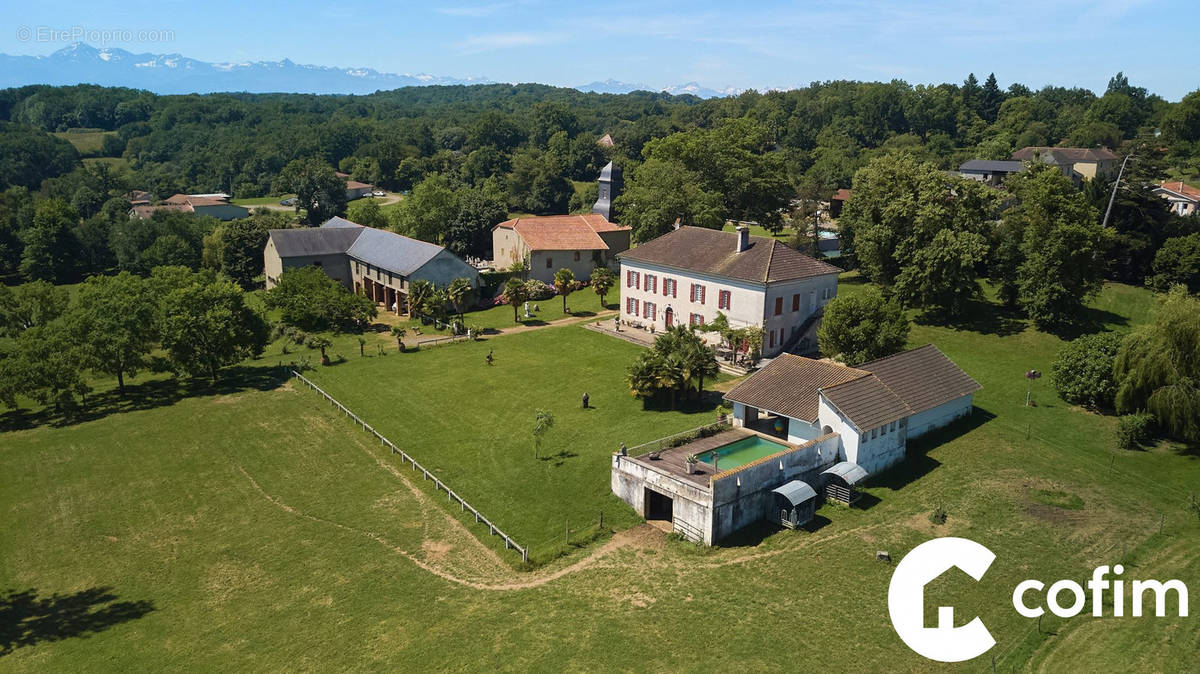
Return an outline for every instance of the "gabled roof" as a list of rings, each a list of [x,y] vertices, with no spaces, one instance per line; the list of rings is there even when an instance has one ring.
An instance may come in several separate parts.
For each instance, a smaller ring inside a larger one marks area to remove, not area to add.
[[[353,242],[346,251],[350,256],[384,270],[405,276],[410,275],[444,250],[442,246],[407,237],[391,232],[369,227],[363,227],[360,234]],[[343,227],[333,227],[331,231],[344,231]]]
[[[1181,181],[1172,181],[1170,182],[1164,181],[1159,185],[1159,189],[1169,192],[1184,199],[1200,203],[1200,190]]]
[[[924,346],[858,366],[871,372],[910,407],[914,413],[918,413],[982,389],[980,385],[933,345]]]
[[[975,159],[964,162],[959,168],[960,171],[969,172],[1005,172],[1010,173],[1021,172],[1025,170],[1025,165],[1023,161],[1009,160],[990,160]]]
[[[774,412],[796,419],[815,422],[818,415],[818,392],[823,388],[870,376],[869,372],[826,361],[816,360],[785,353],[775,358],[759,371],[740,383],[725,395],[725,399]]]
[[[345,254],[353,242],[365,228],[351,223],[352,227],[328,228],[324,227],[316,228],[276,229],[269,230],[269,239],[274,242],[276,250],[281,258],[339,254]]]
[[[194,213],[194,209],[189,203],[165,203],[160,205],[137,204],[133,205],[131,209],[136,216],[140,218],[145,219],[152,217],[155,212],[160,211],[174,211],[190,213]]]
[[[1079,148],[1063,147],[1032,146],[1023,148],[1012,153],[1011,159],[1023,161],[1034,159],[1038,156],[1047,153],[1053,154],[1054,158],[1060,162],[1065,159],[1071,162],[1098,162],[1104,160],[1114,160],[1120,158],[1106,147],[1096,148]]]
[[[832,362],[783,354],[743,381],[726,394],[725,399],[812,423],[817,422],[819,401],[821,395],[862,432],[927,410],[982,389],[980,385],[931,344],[852,368]]]
[[[821,389],[821,394],[860,431],[868,430],[909,416],[914,413],[901,398],[873,374],[833,386]]]
[[[839,188],[832,197],[831,200],[838,201],[846,202],[850,200],[852,192],[851,189],[843,188]]]
[[[512,229],[524,240],[531,250],[608,250],[608,246],[597,232],[623,231],[631,228],[609,222],[602,214],[587,214],[585,215],[569,215],[535,216],[512,219],[499,224],[494,228]]]
[[[651,263],[708,275],[761,283],[767,283],[799,279],[842,272],[839,268],[803,254],[769,237],[749,236],[750,247],[742,252],[736,252],[738,233],[688,226],[684,226],[620,254],[622,260]]]

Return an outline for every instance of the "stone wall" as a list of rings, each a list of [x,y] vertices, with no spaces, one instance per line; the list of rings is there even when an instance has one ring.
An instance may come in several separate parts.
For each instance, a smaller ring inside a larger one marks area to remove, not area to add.
[[[713,511],[711,541],[716,543],[736,531],[765,517],[772,504],[772,490],[792,480],[803,480],[820,491],[820,473],[835,464],[838,459],[839,435],[833,433],[824,435],[789,452],[770,456],[718,474],[712,478],[712,492],[711,499]]]
[[[614,454],[612,459],[611,484],[613,493],[634,508],[639,515],[646,517],[645,489],[648,488],[672,498],[673,519],[683,522],[686,527],[703,533],[702,539],[705,544],[712,544],[712,492],[678,477],[649,467],[631,457]]]

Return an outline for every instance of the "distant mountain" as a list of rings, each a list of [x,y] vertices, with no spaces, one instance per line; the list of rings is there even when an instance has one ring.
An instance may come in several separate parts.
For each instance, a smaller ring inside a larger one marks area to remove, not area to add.
[[[621,94],[637,91],[661,91],[675,95],[690,94],[702,98],[724,97],[739,94],[744,90],[735,88],[715,89],[704,87],[693,81],[683,85],[656,88],[643,84],[632,84],[611,79],[573,87],[578,90],[586,92]]]
[[[384,73],[368,68],[339,68],[297,64],[287,59],[274,62],[209,63],[175,54],[136,54],[117,48],[98,49],[83,43],[76,43],[46,56],[17,56],[0,54],[0,88],[35,84],[68,85],[82,83],[139,88],[162,94],[227,92],[295,92],[325,94],[363,94],[409,86],[493,83],[487,78],[456,78],[419,74],[415,75]]]

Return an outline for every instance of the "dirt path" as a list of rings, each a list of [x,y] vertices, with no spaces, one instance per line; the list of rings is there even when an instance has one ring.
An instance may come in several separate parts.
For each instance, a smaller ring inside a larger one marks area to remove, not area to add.
[[[485,338],[489,339],[495,337],[521,333],[546,328],[576,324],[599,319],[611,318],[619,313],[615,310],[606,310],[589,316],[574,316],[553,320],[540,325],[524,325],[494,329],[484,334]],[[420,335],[421,339],[413,341],[406,337],[406,344],[421,344],[438,341],[445,341],[448,337],[447,335],[431,334],[429,335]]]

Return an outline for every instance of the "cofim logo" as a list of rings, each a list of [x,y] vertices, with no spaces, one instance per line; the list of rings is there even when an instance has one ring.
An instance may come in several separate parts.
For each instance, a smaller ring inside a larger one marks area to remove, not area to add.
[[[954,607],[939,606],[937,627],[925,627],[924,622],[924,589],[931,582],[953,568],[958,568],[976,581],[980,581],[995,559],[995,554],[983,545],[964,538],[944,537],[925,542],[908,553],[896,567],[889,586],[888,601],[890,618],[897,634],[915,652],[929,659],[942,662],[959,662],[979,656],[991,649],[996,643],[980,618],[975,617],[964,625],[954,627]],[[1153,592],[1155,617],[1166,617],[1168,595],[1173,592],[1176,596],[1178,617],[1188,617],[1188,589],[1181,581],[1133,580],[1131,617],[1142,617],[1145,593]],[[1087,585],[1092,597],[1092,616],[1103,616],[1106,591],[1112,591],[1113,617],[1123,617],[1125,597],[1122,564],[1111,568],[1107,565],[1096,567]],[[1045,604],[1054,615],[1065,618],[1073,617],[1082,612],[1086,599],[1085,589],[1074,580],[1058,580],[1045,591]],[[1029,601],[1047,587],[1041,581],[1030,579],[1017,584],[1012,596],[1014,609],[1025,618],[1038,618],[1045,610],[1039,601]]]

